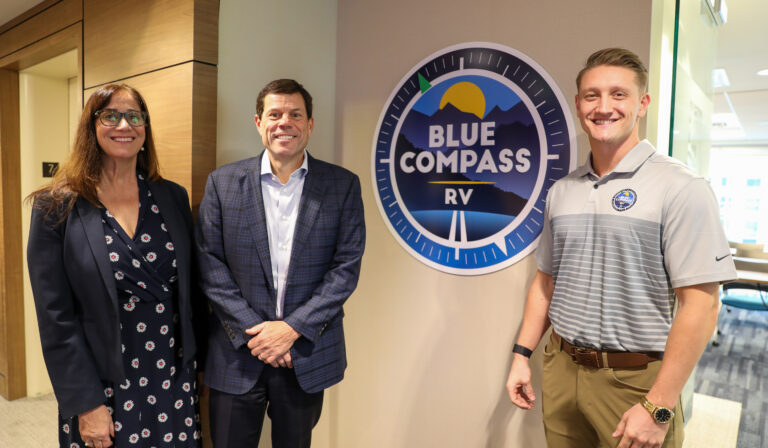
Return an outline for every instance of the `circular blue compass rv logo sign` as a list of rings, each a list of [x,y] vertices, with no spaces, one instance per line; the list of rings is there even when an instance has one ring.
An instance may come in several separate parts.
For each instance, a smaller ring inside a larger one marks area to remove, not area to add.
[[[562,94],[550,76],[534,61],[519,51],[497,44],[476,42],[452,46],[436,52],[419,63],[396,86],[381,113],[372,150],[372,180],[380,211],[392,234],[407,251],[425,264],[444,272],[463,275],[478,275],[496,271],[517,262],[533,250],[542,229],[546,195],[552,184],[575,167],[575,140],[571,116]]]

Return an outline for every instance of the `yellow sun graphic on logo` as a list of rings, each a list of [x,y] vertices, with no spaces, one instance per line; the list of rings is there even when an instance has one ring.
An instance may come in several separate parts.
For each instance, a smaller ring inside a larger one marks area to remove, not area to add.
[[[462,112],[476,114],[480,119],[484,118],[486,104],[484,95],[481,89],[473,83],[469,82],[458,82],[447,89],[442,98],[440,104],[440,109],[444,108],[446,104],[450,103]]]

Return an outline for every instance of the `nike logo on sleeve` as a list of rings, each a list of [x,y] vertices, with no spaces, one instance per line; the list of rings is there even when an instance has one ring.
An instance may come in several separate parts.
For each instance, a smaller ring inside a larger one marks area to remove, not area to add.
[[[732,254],[728,254],[721,257],[717,257],[717,255],[715,258],[716,262],[722,261],[724,259],[731,255]]]

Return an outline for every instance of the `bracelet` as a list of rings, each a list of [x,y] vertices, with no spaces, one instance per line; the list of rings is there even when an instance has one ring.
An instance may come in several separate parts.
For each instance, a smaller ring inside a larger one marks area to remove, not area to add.
[[[517,344],[515,344],[513,348],[513,353],[517,353],[522,355],[529,359],[533,352],[533,351],[521,345]]]

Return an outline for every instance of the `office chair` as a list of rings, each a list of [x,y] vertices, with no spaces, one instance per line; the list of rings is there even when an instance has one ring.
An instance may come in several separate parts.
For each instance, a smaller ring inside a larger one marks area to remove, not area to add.
[[[764,285],[757,283],[735,281],[723,285],[720,300],[727,313],[731,313],[731,307],[734,307],[751,310],[758,310],[768,311],[768,285]],[[713,346],[719,346],[719,337],[722,333],[718,324],[715,338],[712,342]]]

